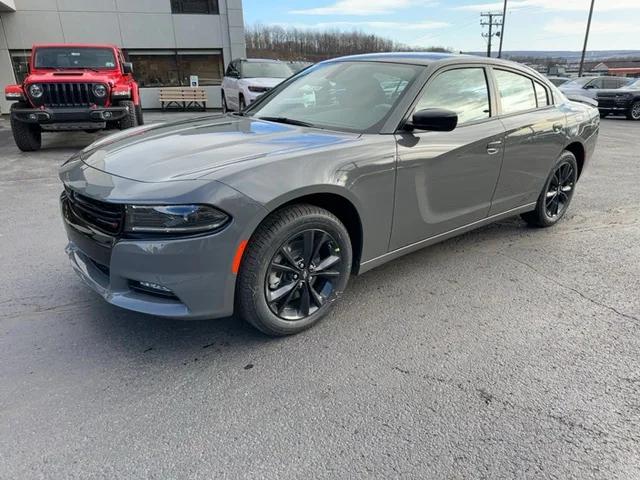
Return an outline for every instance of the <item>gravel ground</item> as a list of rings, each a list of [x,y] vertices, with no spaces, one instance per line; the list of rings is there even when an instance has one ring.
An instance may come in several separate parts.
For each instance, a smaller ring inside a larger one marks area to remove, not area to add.
[[[234,319],[196,322],[166,321],[110,307],[81,284],[64,256],[65,237],[59,216],[57,167],[71,154],[97,137],[84,133],[47,135],[43,151],[21,155],[13,143],[6,120],[0,120],[0,195],[2,218],[0,233],[0,479],[187,478],[488,478],[640,479],[640,124],[611,118],[603,121],[600,143],[590,169],[584,175],[567,218],[551,230],[528,229],[519,218],[505,221],[418,252],[354,279],[337,310],[314,329],[292,338],[270,340]],[[148,121],[162,116],[148,113]]]

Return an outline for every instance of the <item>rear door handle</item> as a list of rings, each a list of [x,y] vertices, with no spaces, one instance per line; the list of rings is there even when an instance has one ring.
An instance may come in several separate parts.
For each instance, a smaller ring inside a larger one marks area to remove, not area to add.
[[[487,152],[489,155],[493,155],[498,154],[504,142],[500,141],[493,141],[495,142],[490,142],[487,146]]]
[[[557,124],[553,124],[553,128],[554,132],[561,132],[563,129],[563,125],[560,123],[555,123]]]

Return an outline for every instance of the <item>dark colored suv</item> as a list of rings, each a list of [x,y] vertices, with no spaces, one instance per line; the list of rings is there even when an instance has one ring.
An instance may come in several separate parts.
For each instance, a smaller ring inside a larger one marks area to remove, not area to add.
[[[640,120],[640,78],[633,83],[623,88],[614,90],[602,90],[597,93],[598,106],[600,113],[603,118],[610,114],[615,114],[626,115],[627,119],[638,121]]]
[[[118,47],[107,45],[50,44],[34,46],[29,63],[29,74],[21,85],[10,85],[5,88],[6,100],[15,101],[11,108],[11,124],[15,142],[21,151],[38,151],[41,146],[41,135],[43,130],[76,130],[95,131],[107,128],[127,129],[142,124],[143,120],[138,85],[134,79],[132,65],[124,61],[124,56]]]

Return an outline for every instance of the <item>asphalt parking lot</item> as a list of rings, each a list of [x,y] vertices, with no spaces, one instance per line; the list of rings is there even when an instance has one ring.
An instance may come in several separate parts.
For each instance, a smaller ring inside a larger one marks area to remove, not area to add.
[[[555,229],[528,229],[520,219],[508,220],[418,252],[354,279],[337,310],[317,327],[298,336],[270,340],[234,319],[194,322],[167,321],[120,310],[103,302],[75,277],[64,254],[65,238],[58,212],[58,165],[97,136],[83,133],[46,135],[42,152],[19,154],[5,120],[0,120],[0,259],[0,479],[173,478],[485,478],[638,479],[640,468],[640,124],[619,119],[605,119],[596,156],[581,181],[568,216]]]

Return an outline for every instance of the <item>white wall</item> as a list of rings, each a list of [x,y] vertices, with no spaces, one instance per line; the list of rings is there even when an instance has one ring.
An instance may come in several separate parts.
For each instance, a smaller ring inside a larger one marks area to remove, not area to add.
[[[34,43],[112,43],[127,49],[222,49],[225,67],[234,58],[246,56],[242,7],[242,0],[219,0],[220,15],[171,15],[170,0],[15,0],[16,12],[0,12],[0,87],[15,82],[8,50],[30,49]],[[143,96],[143,107],[148,108],[157,108],[157,89],[145,89]],[[220,87],[207,87],[210,97],[211,107],[220,106]],[[0,101],[0,112],[7,113],[9,105],[1,96]],[[0,0],[0,6],[8,1]]]

